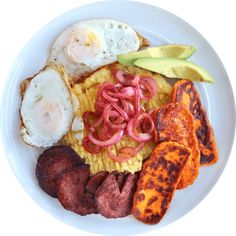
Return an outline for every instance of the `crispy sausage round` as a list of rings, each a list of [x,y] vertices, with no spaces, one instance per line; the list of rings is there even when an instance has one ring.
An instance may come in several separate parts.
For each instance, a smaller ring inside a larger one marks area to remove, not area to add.
[[[83,162],[79,155],[71,148],[68,146],[62,145],[58,145],[60,146],[55,146],[51,147],[43,152],[39,157],[37,161],[36,170],[36,176],[39,184],[42,189],[48,194],[53,197],[57,197],[57,184],[58,176],[63,172],[75,166],[79,166],[83,164]]]
[[[119,188],[119,189],[121,192],[124,185],[126,179],[128,175],[127,174],[123,172],[122,173],[120,172],[115,172],[117,171],[113,172],[116,174],[116,178]]]
[[[108,176],[109,172],[105,171],[101,171],[103,172],[98,172],[98,173],[91,177],[86,186],[86,190],[93,195],[95,195],[95,194],[97,190],[106,178]]]
[[[102,215],[107,218],[117,218],[124,217],[130,214],[132,206],[132,202],[133,196],[136,186],[137,179],[137,175],[132,174],[128,174],[122,189],[121,192],[116,178],[116,173],[111,173],[105,180],[102,184],[97,191],[95,196],[98,212]]]
[[[72,211],[80,215],[85,215],[95,213],[97,213],[97,209],[96,209],[94,197],[86,191],[85,187],[90,175],[89,167],[88,165],[84,165],[82,166],[73,168],[67,171],[62,174],[61,175],[58,180],[58,199],[64,208],[68,210]]]

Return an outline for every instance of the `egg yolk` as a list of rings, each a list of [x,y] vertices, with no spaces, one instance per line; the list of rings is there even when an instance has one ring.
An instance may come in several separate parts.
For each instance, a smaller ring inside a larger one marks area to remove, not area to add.
[[[82,28],[77,28],[76,30],[72,30],[67,39],[66,45],[65,48],[65,52],[69,60],[73,63],[80,63],[88,65],[90,64],[89,62],[100,53],[102,52],[102,42],[101,38],[98,33],[93,30],[92,32],[91,29],[84,28],[80,27]]]
[[[34,118],[35,122],[37,125],[37,127],[45,133],[49,135],[58,131],[58,130],[63,123],[64,121],[64,114],[62,105],[57,102],[58,101],[47,100],[43,98],[39,98],[35,103],[34,110],[35,117]]]

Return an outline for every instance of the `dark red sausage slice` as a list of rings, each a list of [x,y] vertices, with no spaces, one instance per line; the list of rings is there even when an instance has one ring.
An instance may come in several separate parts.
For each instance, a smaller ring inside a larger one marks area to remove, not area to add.
[[[87,191],[93,195],[95,195],[95,194],[97,190],[106,178],[107,177],[109,173],[105,171],[101,171],[103,172],[98,172],[98,173],[91,177],[87,184],[86,189]]]
[[[84,166],[77,167],[69,170],[63,173],[58,180],[58,199],[64,208],[68,210],[72,211],[80,215],[85,215],[95,213],[97,213],[94,197],[90,194],[86,192],[85,187],[89,178],[90,173],[88,165],[82,165]]]
[[[60,146],[54,146],[44,151],[39,157],[37,161],[36,170],[36,176],[39,184],[42,189],[52,197],[56,197],[57,195],[57,180],[59,175],[66,170],[67,170],[75,166],[79,166],[83,164],[83,162],[79,155],[71,148],[68,146],[62,145],[58,145]]]
[[[121,192],[124,185],[126,179],[128,175],[127,174],[122,172],[123,173],[115,172],[116,174],[116,178],[119,188],[119,189]]]
[[[97,191],[95,196],[98,212],[102,215],[107,218],[117,218],[124,217],[130,214],[132,206],[133,195],[136,187],[137,177],[137,175],[129,174],[128,174],[122,189],[121,192],[116,178],[116,173],[111,173],[105,180],[102,184]]]

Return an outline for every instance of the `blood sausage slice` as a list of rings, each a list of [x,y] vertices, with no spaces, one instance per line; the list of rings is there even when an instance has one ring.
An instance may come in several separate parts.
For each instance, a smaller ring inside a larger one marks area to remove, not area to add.
[[[110,173],[103,183],[99,188],[96,193],[96,200],[98,212],[102,215],[107,218],[117,218],[124,217],[130,214],[132,206],[133,194],[135,190],[136,187],[137,175],[133,174],[127,174],[127,177],[123,186],[122,190],[120,191],[118,183],[116,177],[116,173]]]
[[[158,144],[152,153],[151,157],[144,163],[137,185],[137,189],[135,193],[134,198],[132,212],[135,218],[144,223],[149,224],[155,224],[159,222],[162,218],[166,212],[169,206],[175,190],[191,154],[191,149],[184,146],[175,142],[165,142]]]
[[[68,146],[62,145],[58,145],[60,146],[55,146],[51,147],[43,152],[39,157],[37,161],[36,170],[36,176],[39,184],[42,189],[51,196],[56,198],[57,194],[57,181],[58,177],[62,172],[71,168],[74,166],[79,166],[83,164],[83,162],[79,155],[72,149]]]
[[[88,165],[82,165],[84,166],[77,167],[69,170],[63,173],[58,180],[58,199],[64,208],[68,210],[72,211],[80,215],[85,215],[94,213],[98,213],[97,212],[95,204],[95,201],[92,195],[86,192],[86,191],[85,187],[89,178],[90,173]]]
[[[86,189],[87,191],[93,195],[95,195],[95,194],[97,190],[106,178],[108,176],[109,172],[103,171],[102,172],[98,172],[98,173],[91,177],[87,184]]]
[[[157,111],[156,116],[156,134],[158,142],[159,143],[168,141],[172,141],[177,142],[184,145],[192,149],[192,154],[188,163],[178,184],[178,189],[184,188],[192,184],[197,177],[199,172],[200,160],[200,154],[198,146],[198,142],[196,136],[194,128],[194,123],[192,114],[183,106],[177,103],[171,103],[162,107]]]
[[[116,174],[116,178],[120,191],[122,191],[122,189],[125,183],[126,179],[128,175],[127,173],[123,172],[112,171],[114,172],[111,172]]]
[[[215,139],[212,127],[211,126],[207,117],[206,111],[202,105],[199,94],[194,86],[193,82],[186,80],[181,80],[174,84],[172,98],[172,102],[178,102],[185,105],[190,111],[193,114],[196,133],[198,139],[201,158],[200,159],[201,165],[210,165],[215,163],[218,159],[218,153]]]

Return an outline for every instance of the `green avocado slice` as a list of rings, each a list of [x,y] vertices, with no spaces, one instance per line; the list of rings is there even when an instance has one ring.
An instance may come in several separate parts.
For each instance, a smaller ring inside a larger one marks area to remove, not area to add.
[[[199,81],[213,83],[214,81],[212,77],[206,70],[199,66],[184,59],[170,58],[166,57],[168,58],[141,58],[134,61],[134,65],[157,73],[165,75],[166,77],[173,78],[185,79],[193,81]]]
[[[135,52],[133,52],[125,54],[118,55],[117,58],[120,63],[126,65],[132,65],[135,60],[141,58],[151,57],[155,58],[170,57],[186,59],[190,57],[196,50],[193,46],[177,44],[168,44],[170,45],[166,45],[160,46],[147,48],[147,49]]]

